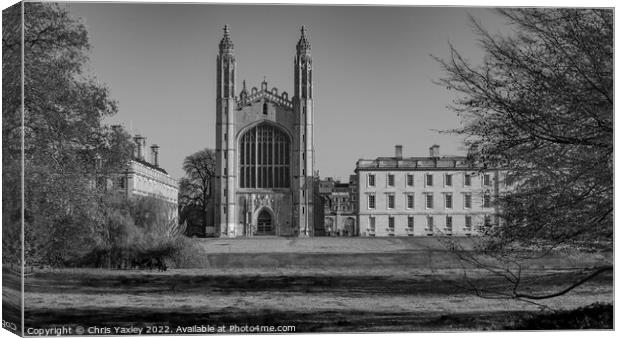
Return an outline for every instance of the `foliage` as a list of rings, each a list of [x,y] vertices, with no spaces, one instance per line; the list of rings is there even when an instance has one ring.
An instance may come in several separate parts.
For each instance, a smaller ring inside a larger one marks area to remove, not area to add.
[[[486,55],[481,65],[473,66],[451,46],[451,59],[439,60],[447,75],[439,82],[460,94],[452,109],[462,118],[463,126],[453,132],[466,136],[473,162],[481,168],[507,168],[506,186],[496,200],[500,221],[488,231],[480,249],[492,253],[502,261],[498,266],[480,265],[506,277],[516,290],[508,297],[516,297],[524,252],[521,248],[526,247],[540,255],[560,245],[590,242],[603,243],[611,249],[613,229],[613,11],[605,9],[503,9],[499,11],[514,28],[512,35],[493,36],[472,19]]]
[[[167,260],[171,267],[175,268],[192,269],[203,269],[210,266],[208,256],[201,248],[199,242],[189,238],[180,236],[175,239],[172,249],[173,249]]]
[[[4,10],[2,14],[3,26],[2,35],[3,39],[2,50],[2,150],[2,239],[3,248],[2,255],[4,264],[19,264],[21,260],[21,211],[22,207],[21,198],[21,102],[21,42],[19,38],[21,34],[21,2]]]
[[[168,238],[176,236],[179,232],[179,227],[174,216],[174,212],[170,203],[154,197],[139,197],[130,199],[129,208],[130,214],[134,221],[137,227],[141,228],[150,237],[148,242],[154,242],[161,238]]]
[[[203,231],[209,223],[209,202],[212,196],[213,188],[213,180],[215,176],[215,171],[216,159],[214,151],[210,149],[203,149],[185,158],[183,165],[186,175],[180,180],[179,195],[179,213],[181,223],[188,223],[188,230],[191,228],[199,228]]]
[[[102,218],[101,200],[106,193],[107,186],[105,176],[123,171],[131,153],[129,137],[121,128],[109,128],[103,124],[103,119],[117,112],[116,104],[109,96],[108,89],[83,72],[88,58],[89,44],[86,30],[80,22],[72,18],[66,9],[57,4],[28,2],[24,6],[24,73],[24,124],[22,129],[20,109],[21,91],[15,83],[20,81],[17,71],[21,66],[18,59],[10,56],[21,51],[21,31],[8,29],[3,31],[3,50],[8,57],[3,57],[3,73],[11,76],[2,83],[7,85],[3,98],[3,127],[3,153],[13,160],[13,166],[21,164],[14,159],[21,159],[21,132],[24,136],[24,221],[26,264],[44,264],[61,265],[85,253],[98,241],[96,227]],[[12,9],[3,13],[3,21],[20,22],[21,12]],[[5,181],[7,190],[21,192],[19,181],[13,177]],[[3,203],[3,210],[13,216],[18,206]],[[8,168],[7,172],[14,176],[21,169]]]
[[[87,254],[75,260],[72,264],[82,266],[89,266],[113,268],[128,268],[137,260],[148,258],[160,258],[169,257],[180,248],[177,244],[181,230],[172,214],[172,207],[168,202],[152,197],[136,197],[128,199],[124,194],[113,195],[109,194],[103,201],[103,222],[95,229],[97,241]]]

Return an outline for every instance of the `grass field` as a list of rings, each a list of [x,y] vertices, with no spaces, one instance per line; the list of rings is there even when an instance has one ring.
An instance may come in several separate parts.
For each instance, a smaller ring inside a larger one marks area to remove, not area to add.
[[[449,255],[438,248],[431,250],[420,242],[394,241],[391,249],[375,250],[374,246],[365,251],[363,242],[341,240],[298,244],[300,251],[289,250],[288,240],[272,240],[271,250],[256,248],[266,244],[259,242],[247,245],[249,253],[243,253],[242,242],[230,241],[226,250],[209,245],[223,240],[200,241],[200,246],[207,246],[208,266],[190,269],[174,269],[164,272],[81,269],[41,270],[25,280],[26,327],[83,326],[136,326],[167,325],[173,334],[178,326],[207,325],[295,325],[295,332],[342,331],[352,332],[367,331],[451,330],[499,329],[519,316],[539,310],[536,305],[518,301],[481,299],[461,287],[459,280],[461,271]],[[587,266],[607,257],[592,254],[575,256],[559,254],[535,261],[525,273],[525,290],[533,293],[557,290],[573,280],[580,264]],[[553,309],[571,309],[597,302],[613,303],[612,273],[602,275],[565,296],[542,302]],[[481,271],[471,274],[478,286],[495,285],[504,281]]]

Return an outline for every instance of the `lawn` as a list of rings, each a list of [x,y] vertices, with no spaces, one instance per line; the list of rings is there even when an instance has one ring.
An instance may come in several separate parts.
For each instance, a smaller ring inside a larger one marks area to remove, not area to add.
[[[436,250],[429,255],[428,250],[389,250],[374,254],[360,249],[357,254],[348,249],[343,253],[327,250],[323,242],[321,252],[296,252],[282,251],[245,253],[231,250],[228,254],[211,249],[209,267],[189,269],[171,269],[165,272],[133,270],[67,269],[53,270],[39,270],[25,280],[26,327],[42,328],[62,325],[79,326],[168,326],[172,334],[180,326],[207,325],[295,325],[296,332],[348,331],[459,330],[486,329],[501,329],[516,318],[539,311],[539,306],[527,302],[478,298],[460,284],[461,271],[447,253]],[[569,257],[565,255],[552,255],[533,264],[524,273],[526,290],[531,293],[559,290],[575,279],[578,261],[588,265],[600,259],[600,255]],[[547,300],[540,303],[556,310],[577,308],[597,302],[613,303],[612,273],[599,276],[565,296]],[[473,282],[479,286],[496,285],[504,281],[483,271],[472,271]],[[359,246],[351,243],[342,242],[346,246]]]

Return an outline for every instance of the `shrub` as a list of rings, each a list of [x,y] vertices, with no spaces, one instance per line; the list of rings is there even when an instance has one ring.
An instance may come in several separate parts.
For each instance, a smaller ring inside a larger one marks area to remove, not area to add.
[[[115,268],[129,268],[142,265],[152,259],[159,261],[171,256],[182,247],[178,243],[180,239],[177,221],[170,212],[172,205],[152,197],[141,197],[128,199],[123,196],[109,196],[103,203],[103,215],[101,224],[98,228],[96,244],[92,250],[78,260],[73,261],[71,265],[80,266]]]
[[[201,250],[199,245],[193,240],[184,236],[178,236],[173,244],[174,248],[171,253],[168,262],[171,267],[178,268],[203,268],[209,266],[207,255]]]

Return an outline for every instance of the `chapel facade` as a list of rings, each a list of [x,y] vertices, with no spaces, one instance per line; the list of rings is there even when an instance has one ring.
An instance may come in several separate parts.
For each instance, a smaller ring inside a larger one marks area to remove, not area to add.
[[[312,61],[310,43],[306,30],[302,27],[294,58],[294,79],[292,96],[275,88],[269,88],[265,79],[258,87],[247,88],[244,80],[239,91],[237,85],[237,62],[229,29],[225,25],[217,59],[216,148],[216,175],[214,185],[215,235],[221,237],[283,236],[314,236],[313,176],[314,170]]]

